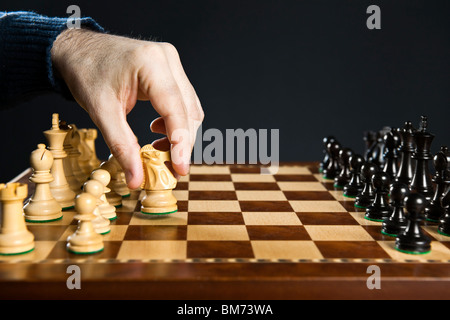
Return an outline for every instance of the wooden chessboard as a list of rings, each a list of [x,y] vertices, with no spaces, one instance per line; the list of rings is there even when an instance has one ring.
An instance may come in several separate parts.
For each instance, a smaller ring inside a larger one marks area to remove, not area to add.
[[[355,208],[353,199],[343,197],[342,191],[334,189],[332,181],[324,180],[318,172],[316,163],[283,163],[276,174],[262,174],[259,165],[238,165],[192,166],[190,176],[182,177],[173,193],[178,201],[178,212],[163,216],[151,216],[140,213],[141,192],[136,191],[123,200],[123,206],[117,209],[118,218],[111,223],[111,233],[104,235],[104,251],[90,255],[75,255],[66,250],[66,239],[77,227],[73,211],[64,211],[63,220],[46,223],[27,223],[28,228],[35,236],[35,249],[30,253],[14,256],[0,256],[0,289],[0,297],[63,298],[239,299],[362,298],[450,298],[450,238],[437,234],[437,224],[425,222],[423,229],[432,240],[432,252],[424,255],[410,255],[394,250],[395,239],[380,233],[381,223],[366,220],[362,209]],[[82,290],[69,290],[66,285],[68,265],[80,265]],[[381,274],[381,289],[367,289],[367,279],[371,275],[367,270],[370,265],[379,266]],[[28,183],[29,170],[16,179]]]

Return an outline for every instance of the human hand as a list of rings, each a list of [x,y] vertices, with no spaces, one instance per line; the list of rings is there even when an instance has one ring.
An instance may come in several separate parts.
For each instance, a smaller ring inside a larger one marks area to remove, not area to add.
[[[189,172],[189,163],[197,131],[204,117],[201,104],[193,87],[184,72],[177,50],[172,44],[138,40],[96,32],[84,29],[67,29],[58,36],[54,43],[51,51],[53,66],[66,83],[75,99],[88,113],[101,132],[111,152],[121,165],[125,173],[128,186],[132,189],[139,188],[143,179],[143,170],[139,152],[140,148],[135,135],[127,122],[126,117],[138,100],[149,101],[160,116],[151,123],[150,128],[152,132],[165,134],[165,137],[154,142],[155,149],[171,150],[172,166],[176,174],[185,175]]]

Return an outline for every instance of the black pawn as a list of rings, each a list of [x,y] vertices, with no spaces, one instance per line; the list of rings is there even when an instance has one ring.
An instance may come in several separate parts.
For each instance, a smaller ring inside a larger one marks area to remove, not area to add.
[[[400,135],[401,141],[398,151],[400,152],[400,164],[395,181],[404,183],[410,186],[413,176],[414,172],[415,162],[413,158],[412,159],[412,154],[415,150],[415,146],[414,141],[413,134],[415,130],[410,121],[407,121],[401,130],[397,131]]]
[[[441,199],[445,192],[446,188],[450,183],[450,177],[447,172],[448,162],[447,158],[448,150],[447,146],[442,146],[439,152],[434,156],[433,161],[434,166],[435,170],[435,174],[432,181],[436,184],[436,189],[434,195],[425,209],[425,218],[430,221],[435,222],[439,222],[439,218],[444,214],[444,209],[441,204]]]
[[[389,188],[391,181],[389,175],[383,172],[378,172],[372,176],[372,182],[375,189],[375,196],[374,200],[371,205],[368,206],[366,210],[365,219],[373,221],[382,221],[388,218],[392,213],[392,208],[389,204],[388,197]]]
[[[411,191],[419,193],[425,196],[429,202],[434,194],[434,190],[431,179],[431,175],[429,171],[429,162],[433,157],[431,150],[431,145],[435,136],[427,131],[427,117],[422,116],[420,129],[413,133],[413,137],[415,142],[416,148],[415,152],[412,154],[412,158],[416,160],[416,164],[411,184]]]
[[[324,169],[324,178],[332,180],[336,177],[340,170],[339,161],[339,154],[341,147],[341,145],[336,141],[332,141],[334,142],[329,142],[327,145],[327,151],[330,155],[330,160],[326,169]]]
[[[407,197],[405,206],[408,213],[407,218],[408,221],[406,229],[397,236],[395,244],[395,249],[402,252],[412,254],[424,254],[431,251],[431,239],[422,232],[420,225],[420,223],[423,219],[423,215],[427,202],[426,198],[422,195],[417,193],[412,193]]]
[[[335,177],[334,183],[334,187],[338,188],[342,188],[347,184],[348,184],[351,178],[350,161],[351,156],[352,158],[353,152],[350,148],[344,148],[339,151],[339,162],[341,170],[339,174]]]
[[[364,163],[364,159],[363,156],[356,154],[351,157],[350,160],[351,178],[348,184],[344,187],[343,194],[345,197],[354,198],[363,190],[364,185],[361,179],[361,169]]]
[[[408,196],[410,191],[408,186],[405,184],[396,182],[391,185],[389,192],[390,196],[390,203],[393,208],[393,212],[389,218],[383,221],[382,226],[381,233],[390,236],[396,237],[400,233],[406,229],[407,224],[407,220],[405,216],[404,209],[404,199]]]
[[[385,147],[385,154],[384,152],[385,163],[383,168],[383,172],[386,172],[392,180],[396,177],[398,169],[398,153],[396,143],[396,139],[395,135],[396,129],[392,129],[390,132],[386,133],[384,137]]]
[[[325,154],[323,159],[320,164],[319,168],[319,172],[323,174],[325,167],[326,169],[328,165],[330,160],[330,155],[328,152],[327,147],[328,143],[336,141],[336,138],[333,136],[330,136],[323,138],[324,151],[323,149],[324,154]]]
[[[450,204],[450,188],[449,188],[444,195],[441,200],[441,204],[444,209],[444,213],[442,217],[440,219],[438,227],[438,233],[442,235],[450,237],[450,208],[449,210]]]
[[[365,209],[373,202],[375,195],[373,188],[372,181],[372,176],[379,171],[378,166],[372,163],[366,163],[361,167],[361,178],[364,185],[363,189],[356,197],[354,207],[361,208]]]

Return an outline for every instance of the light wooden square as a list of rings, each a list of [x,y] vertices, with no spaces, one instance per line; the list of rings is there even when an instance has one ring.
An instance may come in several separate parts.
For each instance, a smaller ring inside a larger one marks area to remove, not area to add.
[[[360,226],[344,226],[342,225],[338,226],[322,225],[318,226],[314,225],[305,225],[305,228],[312,239],[313,240],[318,241],[322,240],[323,241],[372,241],[374,240],[366,230]]]
[[[271,167],[267,168],[269,172],[273,174],[286,175],[309,175],[312,173],[311,172],[307,167],[303,166],[280,166],[278,167]]]
[[[238,200],[243,201],[285,201],[287,200],[283,192],[281,191],[275,191],[259,190],[257,191],[237,190],[236,193]]]
[[[197,166],[199,165],[194,165],[190,167],[190,174],[230,174],[230,170],[228,166],[222,165],[203,165]]]
[[[289,201],[289,202],[293,209],[297,212],[347,212],[345,208],[338,202],[333,200],[316,201],[304,200],[298,201]]]
[[[243,212],[242,214],[246,225],[300,225],[302,224],[300,220],[297,215],[293,212]]]
[[[362,212],[349,212],[349,213],[360,225],[375,226],[375,225],[378,226],[382,223],[375,221],[373,221],[365,219],[365,213],[364,211]]]
[[[57,242],[54,241],[35,241],[35,248],[31,251],[27,253],[23,254],[15,255],[0,255],[0,262],[8,262],[10,263],[22,261],[28,261],[30,262],[35,261],[44,260],[52,250]]]
[[[142,241],[136,240],[138,241],[124,241],[118,253],[117,259],[140,259],[144,260],[149,259],[186,259],[187,255],[187,245],[186,241],[176,241],[178,240],[170,241]]]
[[[187,212],[181,212],[177,211],[177,212],[166,215],[152,215],[144,214],[140,212],[135,212],[133,215],[129,224],[132,225],[187,225]]]
[[[136,206],[136,200],[131,200],[124,198],[126,199],[122,199],[122,206],[118,208],[116,208],[116,213],[125,212],[133,212]]]
[[[182,182],[189,182],[190,175],[188,174],[185,176],[180,176],[179,180],[177,181]]]
[[[187,232],[187,240],[216,240],[230,241],[249,240],[248,234],[245,226],[243,225],[188,225]]]
[[[223,191],[234,191],[234,186],[233,182],[227,181],[190,181],[189,184],[189,191],[202,191],[206,190]]]
[[[188,211],[191,212],[241,212],[240,208],[239,201],[235,200],[190,200],[188,203]]]
[[[233,182],[275,182],[275,178],[271,175],[255,174],[249,174],[243,173],[241,174],[231,174],[231,178]]]
[[[390,255],[392,259],[399,260],[415,260],[419,261],[434,260],[443,260],[447,261],[450,260],[450,249],[441,243],[437,241],[431,241],[431,252],[426,254],[409,254],[400,252],[395,249],[395,241],[378,241],[379,245]]]
[[[103,235],[104,242],[105,241],[121,241],[124,239],[128,226],[126,225],[112,225],[110,226],[111,230],[108,234]]]
[[[327,191],[327,189],[319,182],[307,182],[279,181],[278,184],[281,190],[286,191]]]
[[[330,190],[329,193],[338,201],[345,201],[354,202],[355,200],[355,198],[350,198],[346,197],[343,195],[343,191],[337,190]]]
[[[189,200],[188,195],[188,190],[173,190],[172,193],[177,200],[180,201],[185,201]]]
[[[323,257],[319,250],[313,241],[253,241],[251,242],[254,254],[256,259],[323,259]]]

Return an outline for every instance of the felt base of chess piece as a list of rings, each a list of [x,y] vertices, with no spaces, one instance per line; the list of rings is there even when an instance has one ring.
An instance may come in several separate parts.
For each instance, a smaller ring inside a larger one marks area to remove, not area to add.
[[[406,218],[400,218],[390,217],[383,221],[382,226],[381,233],[388,236],[395,237],[406,229],[407,225],[407,221]]]
[[[173,195],[172,190],[157,190],[153,191],[149,190],[146,190],[146,194],[141,202],[141,212],[145,214],[168,214],[176,212],[178,210],[177,203],[177,199]]]
[[[23,200],[27,197],[28,191],[27,184],[13,183],[8,184],[0,184],[1,221],[0,236],[0,255],[14,255],[27,253],[33,250],[35,246],[34,241],[34,235],[27,229],[23,215]]]
[[[420,194],[416,193],[409,195],[406,201],[406,209],[409,213],[407,218],[408,222],[406,229],[397,236],[395,244],[395,249],[401,252],[411,254],[425,254],[431,252],[431,239],[423,233],[420,227],[420,222],[423,218],[422,216],[427,202],[426,198]]]

